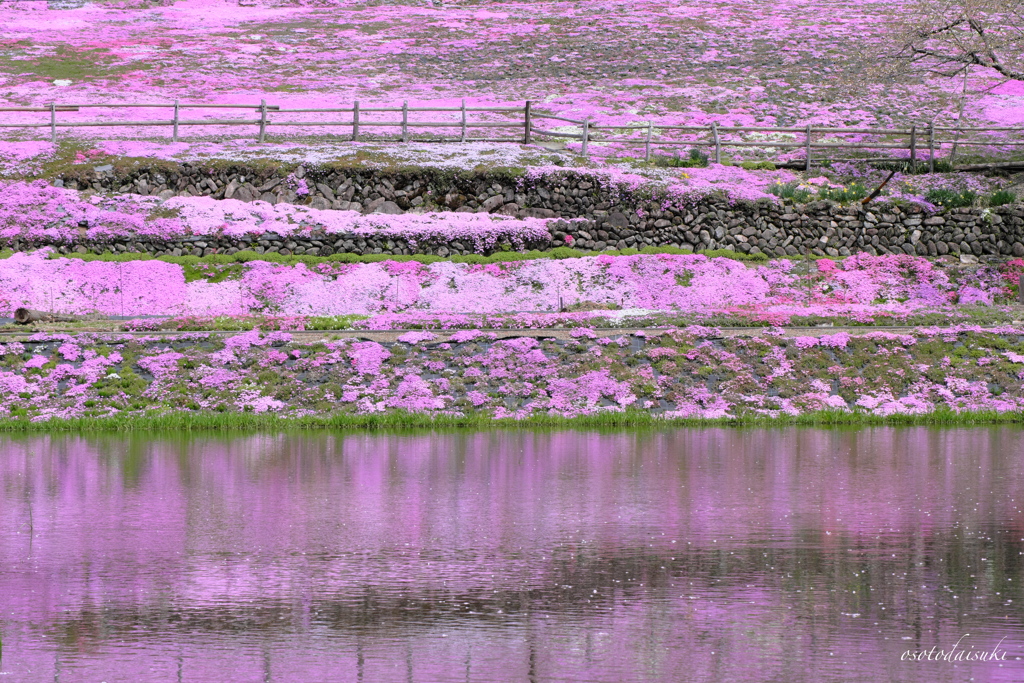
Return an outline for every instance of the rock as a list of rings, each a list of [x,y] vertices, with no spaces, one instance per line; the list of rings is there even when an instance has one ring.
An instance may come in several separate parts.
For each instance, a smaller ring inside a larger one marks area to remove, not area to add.
[[[975,264],[979,263],[978,257],[968,253],[961,253],[960,257],[960,262],[964,264]]]
[[[267,202],[273,205],[278,203],[278,199],[277,196],[270,192],[264,192],[260,198],[261,201]]]
[[[1015,242],[1012,246],[1012,252],[1014,256],[1020,257],[1024,257],[1024,245],[1020,242]]]
[[[519,211],[519,217],[524,218],[549,218],[554,217],[554,211],[550,209],[538,208],[527,208]]]
[[[397,215],[405,213],[395,202],[389,200],[385,200],[371,213],[378,214]]]
[[[242,186],[237,189],[234,194],[234,199],[245,202],[252,202],[255,198],[247,187]]]
[[[923,223],[925,226],[929,226],[944,225],[946,221],[943,217],[939,216],[934,216],[924,220]]]
[[[498,214],[510,216],[515,216],[520,212],[520,208],[517,204],[513,203],[506,203],[494,213]]]
[[[610,214],[605,222],[605,225],[615,229],[625,229],[629,227],[629,219],[621,212],[614,212]]]
[[[503,195],[495,195],[483,201],[480,207],[489,212],[500,207],[504,203],[504,199]]]
[[[309,204],[310,208],[321,210],[327,210],[331,208],[330,201],[322,197],[315,197],[311,199]]]
[[[367,214],[374,213],[386,200],[382,197],[380,197],[371,201],[366,205],[364,209],[364,213]]]
[[[236,181],[232,180],[225,188],[224,197],[226,199],[232,198],[239,185]]]
[[[325,198],[332,202],[335,198],[335,195],[332,189],[327,185],[323,183],[317,183],[316,188],[323,194]]]
[[[176,194],[173,190],[167,189],[168,190],[161,191],[158,196],[161,201],[166,201],[166,200],[176,196]]]

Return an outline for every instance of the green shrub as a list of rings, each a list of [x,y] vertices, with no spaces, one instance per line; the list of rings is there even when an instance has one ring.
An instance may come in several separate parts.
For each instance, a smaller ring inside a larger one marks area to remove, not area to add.
[[[834,201],[842,204],[861,200],[869,194],[869,190],[859,183],[854,182],[844,188],[830,187],[822,187],[818,194],[819,198]]]
[[[813,198],[813,194],[809,191],[799,187],[799,182],[793,181],[786,183],[776,183],[768,187],[768,192],[783,199],[789,199],[796,203],[806,203]]]
[[[1014,203],[1017,201],[1016,195],[1010,190],[1001,189],[994,192],[988,196],[987,201],[989,206],[996,207]]]
[[[686,157],[682,157],[678,152],[673,155],[654,155],[653,162],[655,166],[663,167],[688,168],[707,167],[709,162],[709,156],[697,148],[692,148]]]
[[[740,167],[746,170],[769,170],[773,171],[778,169],[773,162],[767,161],[744,161],[740,163]]]
[[[927,192],[926,199],[929,203],[947,208],[952,208],[967,207],[972,205],[977,197],[976,193],[969,190],[958,192],[953,190],[943,189],[932,189]]]
[[[689,167],[707,167],[709,162],[709,156],[698,148],[692,148],[689,152]]]

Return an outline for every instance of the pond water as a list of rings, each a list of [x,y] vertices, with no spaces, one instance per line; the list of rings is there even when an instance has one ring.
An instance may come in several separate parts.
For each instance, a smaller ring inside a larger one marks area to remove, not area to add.
[[[849,431],[794,429],[681,429],[636,432],[502,431],[398,435],[306,434],[223,436],[21,436],[0,438],[0,681],[414,681],[428,683],[452,681],[1024,681],[1024,429],[869,428]],[[904,652],[954,648],[959,652],[997,651],[998,662],[905,661]]]

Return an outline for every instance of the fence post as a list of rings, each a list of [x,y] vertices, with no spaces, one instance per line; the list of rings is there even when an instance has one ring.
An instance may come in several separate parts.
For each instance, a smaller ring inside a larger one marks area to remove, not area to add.
[[[524,144],[531,144],[531,129],[532,125],[531,114],[531,101],[526,101],[525,105],[524,122]]]
[[[402,110],[402,142],[408,142],[408,130],[407,126],[408,122],[408,105],[407,101],[403,101]]]
[[[645,161],[648,162],[650,161],[651,153],[651,144],[653,125],[649,120],[648,124],[647,133],[645,143]]]
[[[50,107],[51,119],[51,142],[55,145],[57,141],[56,130],[56,110],[55,103],[51,103]]]
[[[935,166],[934,162],[935,158],[935,148],[934,125],[934,120],[929,122],[929,173],[934,173]]]
[[[910,173],[916,173],[916,125],[911,125],[910,142]]]
[[[173,119],[173,128],[172,141],[176,144],[179,140],[179,100],[175,98],[174,102]]]
[[[353,114],[353,134],[352,141],[358,141],[359,135],[359,100],[354,101]]]
[[[460,142],[466,142],[467,134],[467,119],[466,104],[465,99],[462,99],[461,104],[461,131]]]
[[[589,127],[589,119],[585,119],[583,123],[582,144],[581,154],[585,157],[589,156],[588,155],[588,149]]]
[[[716,164],[721,164],[721,144],[716,122],[712,122],[711,127],[715,149],[714,159]]]
[[[811,169],[811,139],[812,129],[810,123],[806,127],[806,149],[805,172],[809,172]]]
[[[263,99],[260,106],[261,112],[259,135],[259,143],[265,143],[265,134],[267,119],[267,108],[265,99]]]

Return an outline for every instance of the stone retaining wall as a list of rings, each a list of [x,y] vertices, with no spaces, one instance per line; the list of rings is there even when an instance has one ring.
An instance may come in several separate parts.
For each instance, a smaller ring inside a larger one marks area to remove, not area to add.
[[[400,172],[342,168],[297,169],[286,177],[283,169],[269,170],[240,166],[217,170],[184,164],[120,172],[108,165],[80,175],[62,177],[54,182],[67,188],[161,196],[201,196],[302,204],[317,208],[384,214],[430,211],[483,212],[520,217],[572,219],[549,222],[550,240],[545,244],[530,244],[529,248],[548,249],[566,245],[568,235],[576,248],[596,250],[652,246],[692,247],[697,250],[726,249],[779,256],[805,254],[844,256],[857,252],[923,255],[967,254],[987,259],[1024,256],[1024,205],[1018,204],[989,209],[963,208],[928,214],[918,207],[882,204],[842,206],[821,200],[804,205],[736,202],[717,196],[691,201],[613,187],[598,177],[574,172],[556,173],[534,178],[502,174],[451,174],[432,169]],[[250,248],[296,254],[365,253],[467,253],[466,245],[422,243],[413,248],[387,239],[376,240],[337,235],[298,239],[268,233],[247,239],[195,237],[168,243],[64,244],[61,251],[106,249],[198,255]],[[22,242],[13,247],[28,248],[42,245]],[[299,195],[304,182],[309,194]]]

